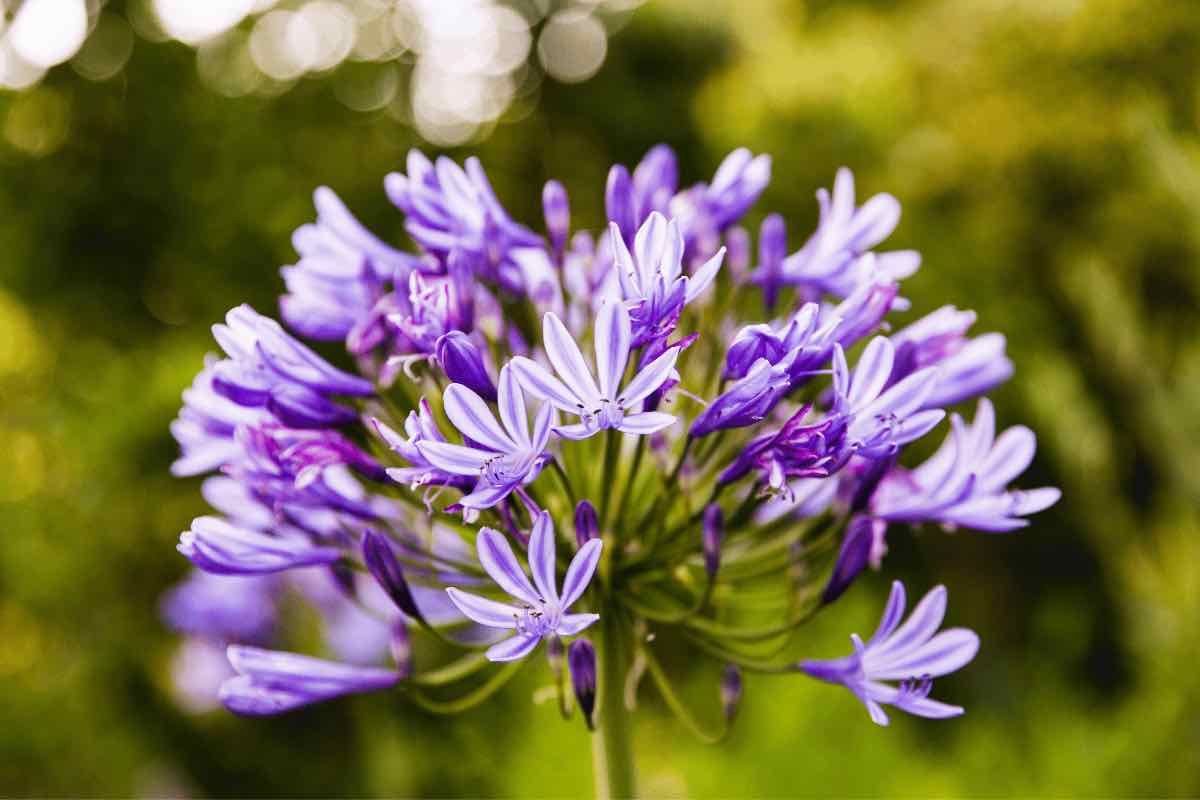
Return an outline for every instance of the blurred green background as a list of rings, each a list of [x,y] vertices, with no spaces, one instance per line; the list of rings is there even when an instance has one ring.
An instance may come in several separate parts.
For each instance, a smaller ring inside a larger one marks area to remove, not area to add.
[[[850,693],[797,677],[751,678],[734,734],[716,748],[693,742],[644,687],[636,742],[646,794],[678,796],[1200,795],[1200,207],[1200,4],[1167,0],[662,1],[641,6],[610,39],[603,69],[582,84],[543,82],[481,140],[449,153],[478,153],[513,215],[537,224],[541,181],[556,176],[569,187],[577,225],[599,226],[607,165],[633,162],[660,140],[678,148],[685,182],[709,177],[724,152],[741,145],[774,155],[774,181],[754,213],[784,212],[795,248],[816,221],[814,193],[842,164],[854,168],[862,194],[891,190],[905,207],[893,244],[923,251],[924,268],[904,286],[919,311],[950,303],[979,310],[978,331],[1004,330],[1018,376],[995,394],[1001,424],[1027,423],[1040,434],[1040,455],[1022,485],[1059,484],[1065,499],[1017,535],[893,533],[883,575],[867,575],[843,602],[804,632],[815,656],[842,655],[848,632],[872,629],[891,576],[920,591],[940,581],[951,589],[951,622],[976,628],[985,642],[976,663],[939,686],[939,697],[968,707],[961,719],[931,723],[897,715],[889,729],[876,728]],[[0,96],[0,795],[587,795],[591,785],[587,733],[530,698],[547,673],[531,669],[499,699],[461,718],[431,718],[385,693],[336,702],[269,721],[184,713],[173,702],[168,667],[177,639],[158,620],[158,596],[187,570],[173,548],[178,533],[203,507],[196,482],[168,477],[175,448],[166,428],[211,342],[207,326],[240,301],[273,310],[292,228],[312,218],[311,189],[327,183],[375,230],[400,241],[402,220],[383,196],[381,181],[413,145],[435,152],[392,113],[351,111],[335,97],[335,77],[305,78],[278,96],[223,97],[198,78],[194,49],[137,38],[124,70],[101,82],[60,66],[33,88]],[[710,673],[694,674],[690,691],[717,695]]]

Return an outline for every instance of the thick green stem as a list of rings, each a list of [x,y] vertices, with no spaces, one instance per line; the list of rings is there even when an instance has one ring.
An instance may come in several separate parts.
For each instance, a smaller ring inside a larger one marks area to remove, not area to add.
[[[598,800],[612,798],[630,798],[636,796],[636,777],[632,746],[632,735],[630,715],[624,704],[624,682],[630,661],[627,642],[618,615],[611,611],[602,620],[603,630],[598,649],[598,676],[596,720],[596,730],[592,737],[595,796]]]

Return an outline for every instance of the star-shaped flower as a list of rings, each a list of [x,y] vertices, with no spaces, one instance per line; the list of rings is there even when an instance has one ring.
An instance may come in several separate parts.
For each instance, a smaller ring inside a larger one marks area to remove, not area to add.
[[[669,378],[673,370],[680,348],[671,347],[640,370],[622,389],[620,385],[628,364],[631,342],[631,323],[629,314],[622,303],[606,300],[599,309],[594,331],[595,358],[598,387],[578,346],[560,319],[551,312],[543,317],[544,347],[558,378],[528,358],[516,357],[509,363],[526,388],[560,410],[580,417],[580,423],[556,427],[555,432],[568,439],[585,439],[604,429],[615,429],[633,435],[652,434],[672,424],[676,417],[667,413],[635,411],[641,402]]]
[[[532,584],[517,560],[506,538],[497,530],[482,528],[477,536],[477,550],[480,563],[494,582],[515,600],[515,604],[502,603],[454,588],[446,588],[450,599],[466,617],[484,626],[516,631],[514,635],[490,647],[485,655],[492,661],[515,661],[527,656],[544,637],[576,635],[600,618],[594,613],[566,613],[585,591],[596,569],[602,548],[602,539],[592,539],[582,546],[568,566],[560,594],[557,587],[556,572],[555,532],[549,514],[543,510],[535,520],[528,547],[528,560],[533,580]]]

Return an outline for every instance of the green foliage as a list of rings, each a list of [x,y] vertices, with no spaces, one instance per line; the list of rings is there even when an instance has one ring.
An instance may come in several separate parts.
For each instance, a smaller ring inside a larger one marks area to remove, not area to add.
[[[1041,434],[1039,458],[1027,482],[1062,485],[1065,499],[1019,535],[893,533],[885,569],[920,591],[940,581],[950,588],[952,622],[980,630],[985,646],[974,665],[940,685],[939,697],[968,706],[965,718],[941,723],[899,718],[878,730],[848,694],[798,677],[750,678],[735,732],[717,748],[692,742],[647,681],[640,688],[638,752],[648,795],[1196,795],[1200,786],[1200,442],[1200,6],[1169,0],[934,0],[882,3],[671,0],[643,9],[611,41],[607,65],[581,86],[544,85],[537,110],[475,148],[514,215],[536,222],[540,182],[553,175],[566,183],[579,224],[599,225],[607,164],[634,161],[657,140],[679,149],[685,181],[707,177],[724,151],[741,144],[774,154],[775,180],[758,209],[784,212],[796,248],[816,217],[814,194],[842,163],[855,169],[862,192],[893,191],[905,206],[896,243],[923,251],[924,269],[904,287],[919,314],[947,301],[979,310],[979,330],[1004,330],[1019,373],[997,396],[1001,424],[1027,423]],[[61,69],[31,92],[0,98],[0,752],[0,794],[583,795],[590,787],[587,735],[580,722],[559,723],[554,703],[529,703],[550,672],[539,662],[494,702],[461,718],[431,718],[391,694],[364,696],[264,722],[185,714],[173,705],[167,671],[175,639],[158,623],[157,596],[186,570],[172,549],[177,532],[203,507],[195,483],[166,475],[174,450],[166,427],[210,343],[207,326],[239,301],[272,310],[293,227],[311,218],[310,190],[327,183],[376,231],[400,239],[401,225],[380,184],[416,139],[390,117],[345,111],[324,81],[305,81],[277,99],[223,99],[200,86],[190,50],[139,41],[123,74],[94,84]],[[841,654],[849,631],[869,632],[886,590],[885,576],[869,576],[804,634],[814,656]],[[717,714],[717,675],[688,671],[684,697]]]

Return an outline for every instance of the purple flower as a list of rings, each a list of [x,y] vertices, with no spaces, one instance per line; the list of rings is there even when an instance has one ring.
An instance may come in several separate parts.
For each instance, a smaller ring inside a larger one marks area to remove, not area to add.
[[[716,249],[722,231],[741,218],[756,201],[769,182],[771,174],[771,157],[763,154],[756,156],[743,147],[731,152],[720,164],[710,184],[699,183],[675,196],[670,202],[670,214],[678,218],[685,238],[686,252],[689,257],[704,257]]]
[[[1005,337],[997,333],[985,334],[972,340],[965,337],[976,318],[975,312],[959,310],[953,306],[944,306],[907,326],[890,337],[897,353],[890,383],[897,382],[915,370],[936,364],[941,367],[938,385],[927,400],[927,407],[944,407],[986,392],[1013,376],[1013,364],[1005,355]]]
[[[884,478],[872,499],[871,512],[878,518],[894,522],[930,522],[994,532],[1012,531],[1029,523],[1021,517],[1041,511],[1057,502],[1062,493],[1057,489],[1048,487],[1023,491],[1008,491],[1006,486],[1029,466],[1036,450],[1036,438],[1032,431],[1023,426],[1014,426],[995,437],[995,417],[992,403],[985,398],[980,400],[973,424],[967,425],[959,415],[951,415],[952,431],[937,451],[925,462],[911,471],[895,469]]]
[[[471,479],[442,469],[436,466],[421,453],[420,446],[422,442],[446,443],[446,439],[437,426],[427,401],[423,397],[418,404],[418,409],[409,413],[404,424],[407,439],[374,417],[368,420],[385,444],[408,462],[412,466],[391,468],[386,470],[389,477],[398,483],[407,485],[414,489],[423,485],[448,486],[466,490],[472,485]]]
[[[528,358],[516,357],[509,363],[529,392],[546,400],[556,408],[580,418],[580,423],[556,427],[555,432],[567,439],[585,439],[604,429],[615,429],[633,435],[651,434],[672,424],[676,417],[660,412],[636,411],[637,406],[670,377],[679,351],[678,347],[670,348],[636,373],[622,390],[621,382],[627,366],[632,336],[630,314],[619,302],[608,301],[601,304],[594,330],[594,338],[598,387],[577,344],[556,315],[547,312],[543,320],[544,347],[558,378]]]
[[[727,664],[723,670],[720,683],[720,694],[722,710],[726,720],[731,722],[735,718],[740,705],[743,692],[743,680],[740,668],[734,664]]]
[[[371,575],[396,606],[408,616],[418,620],[422,619],[422,615],[415,601],[390,542],[383,536],[373,531],[366,531],[363,537],[362,546],[364,561]]]
[[[369,313],[381,295],[383,283],[413,269],[420,263],[418,258],[392,248],[369,231],[354,217],[331,189],[319,186],[313,197],[317,213],[317,222],[300,226],[293,235],[293,244],[300,257],[295,265],[283,267],[281,272],[289,293],[280,298],[280,313],[287,325],[302,335],[317,340],[333,341],[345,338]]]
[[[638,347],[652,341],[663,339],[673,331],[683,308],[701,294],[712,282],[720,268],[724,255],[723,247],[690,277],[681,274],[684,244],[677,222],[668,220],[661,214],[653,211],[636,233],[633,253],[627,248],[616,223],[610,223],[610,236],[615,258],[614,263],[622,298],[630,311],[633,335],[632,346]]]
[[[763,420],[793,388],[793,380],[789,370],[790,362],[774,365],[766,358],[760,357],[752,363],[745,376],[717,398],[694,421],[689,432],[692,437],[699,438],[723,429],[731,429],[755,424]]]
[[[220,700],[230,710],[241,715],[260,716],[282,713],[310,704],[349,694],[373,691],[393,687],[402,678],[398,672],[384,669],[352,666],[287,652],[231,645],[227,651],[229,662],[238,674],[224,682],[220,689]]]
[[[183,405],[176,420],[171,423],[170,430],[180,447],[181,455],[170,467],[174,476],[192,476],[209,472],[241,457],[242,448],[233,436],[239,425],[256,425],[272,420],[271,414],[264,409],[243,406],[218,393],[213,386],[213,376],[216,357],[210,356],[205,359],[205,367],[197,374],[191,386],[182,393]]]
[[[937,381],[937,369],[931,368],[919,371],[887,390],[883,388],[891,371],[894,352],[888,339],[877,337],[868,344],[853,373],[849,371],[841,345],[834,345],[834,389],[832,409],[824,419],[805,424],[810,407],[805,407],[788,419],[779,431],[759,437],[746,446],[720,477],[720,483],[729,483],[739,479],[753,469],[759,470],[772,491],[784,490],[789,479],[827,476],[842,468],[853,456],[876,459],[892,456],[901,446],[921,437],[939,423],[945,414],[940,410],[921,410],[926,397]]]
[[[560,595],[557,588],[554,526],[548,513],[542,511],[535,520],[528,547],[528,559],[533,580],[532,585],[502,534],[489,528],[480,529],[477,539],[477,549],[480,562],[491,578],[517,602],[513,604],[502,603],[452,588],[446,590],[452,601],[464,615],[481,625],[515,631],[514,635],[492,646],[486,654],[491,661],[513,661],[528,655],[541,639],[551,636],[571,636],[579,633],[600,618],[594,613],[566,613],[585,591],[596,569],[602,548],[602,540],[593,539],[580,548],[568,567]]]
[[[480,396],[461,384],[451,384],[444,393],[445,412],[455,426],[472,444],[459,445],[431,440],[420,441],[415,445],[422,456],[436,467],[449,473],[479,478],[474,490],[459,501],[464,508],[477,510],[492,507],[520,486],[534,479],[542,467],[553,421],[553,407],[544,403],[537,415],[531,437],[524,396],[512,368],[507,364],[500,372],[499,403],[501,426]]]
[[[164,594],[160,603],[161,616],[171,628],[182,633],[224,641],[263,642],[270,638],[276,623],[276,596],[280,585],[271,577],[219,575],[195,569],[187,577]]]
[[[468,335],[456,330],[445,334],[437,340],[434,350],[435,357],[450,380],[463,385],[490,402],[496,402],[498,394],[484,363],[482,353]]]
[[[472,278],[464,256],[456,253],[450,257],[447,275],[434,275],[418,272],[411,273],[408,280],[408,293],[406,302],[401,304],[401,310],[387,315],[386,320],[400,334],[396,350],[406,353],[433,353],[440,337],[452,331],[468,331],[473,327]]]
[[[331,394],[369,396],[375,392],[370,381],[337,369],[284,331],[275,321],[258,314],[246,304],[231,310],[226,317],[227,325],[213,325],[214,336],[229,358],[212,366],[212,385],[215,391],[242,405],[254,407],[265,406],[279,419],[294,427],[321,427],[348,422],[355,418],[354,412],[329,400]]]
[[[298,567],[328,564],[338,561],[343,556],[339,548],[314,545],[306,536],[286,534],[275,535],[237,527],[218,517],[206,516],[194,519],[190,530],[182,533],[177,549],[198,567],[212,573],[228,575],[246,575],[274,573]]]
[[[385,178],[385,190],[392,202],[406,214],[405,229],[423,248],[444,258],[455,250],[464,250],[476,256],[477,273],[513,291],[524,291],[520,275],[509,257],[511,248],[540,246],[543,241],[525,227],[514,222],[499,202],[477,157],[467,158],[464,170],[447,157],[439,157],[434,164],[417,150],[410,150],[407,162],[408,174],[392,173]]]
[[[891,194],[879,194],[871,197],[860,207],[856,206],[853,174],[846,167],[837,171],[832,197],[824,188],[817,191],[820,208],[820,218],[817,230],[801,249],[787,258],[784,265],[786,281],[807,289],[811,299],[825,293],[845,298],[864,282],[875,279],[893,282],[909,276],[920,266],[920,256],[912,251],[899,251],[881,254],[872,259],[863,260],[863,256],[892,233],[900,219],[900,204]]]
[[[945,613],[947,593],[944,586],[937,586],[923,598],[903,626],[899,624],[905,608],[905,589],[897,580],[892,586],[891,593],[878,629],[865,645],[856,633],[851,636],[855,651],[852,655],[832,660],[808,660],[798,665],[801,670],[814,678],[847,686],[867,708],[873,721],[880,725],[888,725],[888,718],[881,705],[892,705],[910,714],[934,719],[962,715],[963,708],[928,699],[933,679],[958,670],[973,659],[979,648],[979,637],[969,629],[957,628],[937,632]],[[892,686],[882,681],[901,681],[899,686]]]

